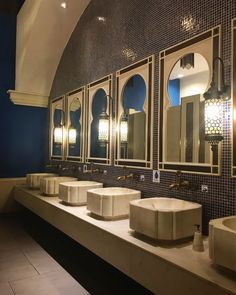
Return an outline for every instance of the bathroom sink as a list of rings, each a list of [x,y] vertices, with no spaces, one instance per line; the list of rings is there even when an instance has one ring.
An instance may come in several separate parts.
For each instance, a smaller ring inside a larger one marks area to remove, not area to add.
[[[223,266],[232,270],[236,272],[236,216],[232,216],[223,218],[211,220],[209,224],[209,253],[210,257],[214,263]]]
[[[87,203],[87,191],[94,188],[102,188],[104,184],[92,181],[73,181],[75,182],[70,182],[60,183],[59,188],[59,199],[60,199],[64,202],[73,205],[82,205]]]
[[[58,195],[59,193],[59,184],[65,182],[77,181],[78,180],[77,178],[61,176],[57,176],[59,177],[52,177],[42,178],[40,182],[40,193],[46,195]]]
[[[49,177],[57,176],[57,174],[49,173],[30,173],[32,174],[27,174],[26,176],[26,180],[27,186],[33,189],[39,189],[40,187],[40,181],[42,178]]]
[[[152,198],[130,201],[130,228],[137,232],[157,240],[176,240],[188,237],[193,236],[195,229],[194,224],[199,224],[201,227],[202,219],[202,206],[199,204],[187,201],[171,198]]]
[[[119,218],[128,217],[129,213],[129,203],[131,200],[140,199],[141,197],[141,192],[136,190],[126,188],[116,187],[109,187],[107,188],[102,188],[89,190],[87,193],[87,209],[92,213],[104,219],[112,219]]]

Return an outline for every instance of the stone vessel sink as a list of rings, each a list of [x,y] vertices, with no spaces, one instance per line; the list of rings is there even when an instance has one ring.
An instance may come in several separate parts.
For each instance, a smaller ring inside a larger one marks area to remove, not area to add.
[[[193,236],[195,229],[194,224],[199,224],[201,227],[202,219],[202,206],[199,204],[173,198],[160,198],[152,198],[130,201],[130,228],[137,232],[157,240],[176,240],[188,237]]]
[[[59,193],[59,184],[65,182],[77,181],[77,178],[61,176],[57,176],[59,177],[52,177],[42,178],[40,182],[40,193],[46,195],[58,195]]]
[[[129,213],[129,203],[131,200],[140,199],[141,197],[141,192],[136,190],[126,188],[116,187],[109,187],[107,188],[102,188],[89,190],[87,193],[87,209],[92,213],[104,219],[112,219],[119,218],[128,217]]]
[[[59,199],[60,199],[64,202],[71,205],[83,205],[87,203],[87,191],[94,188],[102,188],[104,184],[92,181],[73,181],[75,182],[70,182],[60,183],[59,188]]]
[[[26,182],[28,187],[34,189],[39,189],[40,187],[40,182],[42,178],[49,177],[57,176],[57,174],[51,173],[30,173],[32,174],[27,174],[26,177]]]
[[[209,253],[210,257],[214,263],[223,266],[232,270],[236,272],[236,216],[232,216],[223,218],[211,220],[209,224]]]

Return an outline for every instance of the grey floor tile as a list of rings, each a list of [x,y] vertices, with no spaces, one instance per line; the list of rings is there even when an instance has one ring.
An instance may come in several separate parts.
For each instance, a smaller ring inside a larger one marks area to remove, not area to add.
[[[38,275],[38,273],[33,266],[29,265],[20,267],[15,267],[14,265],[12,266],[14,267],[3,270],[0,271],[0,283],[5,282],[17,280],[33,277]],[[0,294],[2,295],[1,292]]]
[[[3,295],[14,295],[14,294],[9,284],[7,283],[0,283],[0,294]]]
[[[11,282],[10,283],[13,290],[16,295],[48,295],[46,294],[55,295],[88,295],[89,293],[76,281],[67,273],[64,271],[58,271],[54,272],[27,279]]]

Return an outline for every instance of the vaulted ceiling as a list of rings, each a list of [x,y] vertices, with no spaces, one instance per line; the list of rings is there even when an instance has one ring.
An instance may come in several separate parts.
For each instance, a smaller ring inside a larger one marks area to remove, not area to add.
[[[77,23],[88,4],[90,0],[36,0],[25,0],[23,5],[17,16],[17,34],[16,57],[16,79],[15,90],[11,92],[11,98],[15,104],[27,104],[27,98],[30,106],[35,103],[36,106],[47,106],[48,98],[56,70],[64,50]],[[66,3],[66,9],[61,6],[62,2]]]

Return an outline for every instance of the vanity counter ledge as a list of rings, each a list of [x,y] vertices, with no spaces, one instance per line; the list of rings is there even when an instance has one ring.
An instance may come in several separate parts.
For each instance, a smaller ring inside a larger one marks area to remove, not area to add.
[[[212,294],[217,295],[236,294],[236,276],[229,276],[217,268],[213,267],[208,252],[208,247],[207,236],[204,240],[206,250],[202,253],[192,251],[192,242],[181,244],[166,245],[143,238],[138,238],[129,228],[129,219],[110,221],[105,221],[96,219],[90,216],[85,206],[74,207],[66,206],[60,203],[58,197],[49,197],[41,196],[39,191],[33,191],[28,189],[24,186],[17,186],[15,189],[15,200],[45,220],[118,269],[135,280],[154,293],[159,295],[184,294],[189,294],[193,295],[198,294],[207,295]]]

